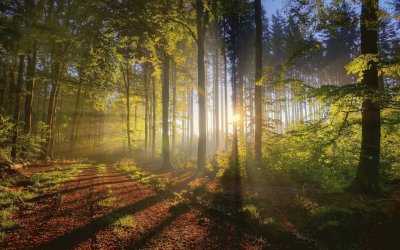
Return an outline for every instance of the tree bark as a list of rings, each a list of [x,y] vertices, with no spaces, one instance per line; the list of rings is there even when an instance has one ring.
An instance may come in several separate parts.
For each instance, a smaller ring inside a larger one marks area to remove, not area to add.
[[[156,154],[155,142],[156,138],[156,110],[157,106],[156,97],[156,86],[155,81],[153,76],[152,79],[152,103],[153,101],[152,109],[153,107],[152,116],[152,158],[154,161]]]
[[[37,58],[37,46],[35,41],[31,52],[28,56],[27,72],[26,79],[26,87],[25,108],[25,132],[29,134],[31,133],[32,125],[32,107],[34,91],[35,77],[35,73]]]
[[[70,146],[70,150],[72,153],[75,149],[76,142],[75,139],[75,133],[77,125],[78,115],[80,102],[81,90],[82,86],[81,88],[82,83],[80,83],[76,97],[74,112],[72,117],[71,124],[71,129],[69,139]]]
[[[20,54],[19,59],[18,74],[17,85],[15,93],[14,114],[14,128],[12,142],[11,157],[15,160],[17,159],[18,151],[17,147],[19,134],[19,129],[20,111],[20,107],[22,92],[23,77],[24,69],[24,64],[25,56]]]
[[[255,113],[255,157],[257,162],[260,163],[262,158],[261,144],[262,142],[262,88],[260,80],[262,79],[262,31],[261,0],[255,0],[254,4],[255,4],[256,33],[255,52],[255,95],[254,99]]]
[[[146,66],[145,66],[143,74],[144,74],[144,78],[145,96],[145,136],[144,143],[145,159],[147,162],[148,154],[149,128],[149,102],[148,85],[149,87],[148,80],[148,71]]]
[[[198,68],[198,87],[199,109],[199,133],[198,150],[197,169],[200,173],[205,169],[206,159],[206,116],[205,81],[204,49],[205,29],[205,16],[203,2],[202,0],[196,0],[197,28],[197,38],[198,56],[197,60]]]
[[[215,44],[215,49],[214,54],[215,52],[214,59],[214,71],[215,69],[214,78],[214,126],[215,146],[216,150],[219,150],[219,99],[219,56],[217,44]]]
[[[130,131],[131,133],[130,122],[130,117],[131,113],[130,104],[130,85],[129,70],[129,66],[127,66],[125,80],[125,85],[126,103],[126,109],[127,113],[126,116],[126,120],[127,136],[128,148],[129,154],[132,150],[131,142],[131,138]]]
[[[173,158],[175,153],[176,135],[176,64],[174,63],[172,63],[172,144],[171,142],[172,150],[171,150],[172,156]]]
[[[163,66],[163,73],[162,96],[162,151],[163,161],[162,170],[170,170],[172,167],[170,155],[169,138],[169,101],[169,67],[170,59],[168,54],[164,51]]]
[[[229,144],[228,146],[229,141],[228,136],[229,135],[228,130],[228,88],[228,81],[227,77],[228,73],[227,62],[227,50],[225,46],[224,51],[224,98],[225,118],[225,141],[225,150],[228,150]]]
[[[380,108],[378,103],[370,98],[366,98],[362,104],[362,137],[360,158],[356,176],[350,188],[351,190],[359,192],[367,192],[369,193],[378,191],[379,162],[380,154],[380,140],[381,134],[380,129],[381,125]],[[372,54],[378,55],[378,22],[379,0],[362,0],[361,21],[361,55]],[[362,84],[366,85],[369,90],[374,91],[379,90],[379,85],[377,63],[371,61],[369,69],[365,70],[363,77]]]

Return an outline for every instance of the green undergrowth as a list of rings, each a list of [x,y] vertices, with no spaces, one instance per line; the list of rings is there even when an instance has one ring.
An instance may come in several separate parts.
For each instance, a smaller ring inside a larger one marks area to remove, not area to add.
[[[34,174],[29,176],[23,175],[18,175],[11,178],[7,178],[0,181],[0,239],[5,236],[6,232],[7,232],[18,227],[18,223],[14,217],[16,211],[17,211],[22,207],[31,206],[33,205],[32,200],[40,195],[55,189],[67,181],[74,179],[82,170],[84,168],[88,166],[83,164],[73,164],[71,165],[54,167],[51,171],[47,172]]]
[[[117,213],[118,214],[112,214],[106,215],[102,221],[102,223],[103,223],[108,226],[111,225],[112,227],[113,232],[115,233],[117,237],[121,238],[125,238],[130,236],[129,231],[126,230],[134,228],[137,226],[137,223],[134,216],[133,215]]]
[[[97,166],[97,172],[101,175],[102,175],[106,174],[107,170],[107,169],[105,164],[100,164],[98,165]]]
[[[110,189],[108,189],[107,192],[107,197],[104,199],[98,202],[98,205],[102,207],[107,207],[105,208],[114,207],[116,204],[116,197],[112,190]]]
[[[118,237],[124,237],[128,235],[127,229],[135,228],[136,224],[135,220],[133,215],[126,215],[117,219],[113,224],[114,228],[113,227],[114,234],[115,232]]]
[[[133,180],[142,184],[151,186],[153,188],[158,191],[163,191],[167,190],[170,185],[170,182],[165,178],[160,177],[160,176],[142,171],[140,167],[133,161],[131,161],[125,160],[127,161],[122,161],[117,164],[117,169],[121,170],[124,174],[128,176]]]

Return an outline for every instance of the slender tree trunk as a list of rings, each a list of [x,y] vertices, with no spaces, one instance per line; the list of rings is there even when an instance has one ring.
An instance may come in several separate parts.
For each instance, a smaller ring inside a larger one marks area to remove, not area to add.
[[[125,80],[126,107],[127,114],[126,115],[126,122],[127,134],[128,150],[130,154],[132,150],[131,142],[131,138],[130,131],[131,133],[130,122],[130,117],[131,113],[130,104],[130,83],[129,70],[129,66],[127,66]]]
[[[228,72],[227,65],[227,50],[225,46],[224,51],[224,95],[225,101],[224,99],[225,117],[225,150],[228,150],[229,145],[228,147],[229,140],[228,135],[229,135],[228,130],[228,91],[228,83],[227,76]]]
[[[55,134],[55,122],[57,102],[60,89],[59,82],[64,67],[59,60],[60,60],[63,48],[58,44],[54,46],[54,50],[52,51],[51,60],[52,60],[51,65],[51,86],[52,86],[50,95],[49,99],[48,110],[48,114],[47,121],[48,131],[45,150],[44,151],[44,156],[47,160],[47,158],[52,158],[53,154]],[[68,48],[67,45],[64,49],[64,53]]]
[[[163,164],[162,169],[166,170],[170,170],[172,167],[170,155],[169,136],[169,80],[169,67],[170,59],[168,54],[164,51],[163,72],[162,97],[162,148]]]
[[[37,57],[37,54],[36,41],[34,45],[33,44],[33,49],[28,56],[27,74],[26,85],[25,109],[25,132],[29,134],[31,133],[32,125],[32,107],[34,91],[35,78],[35,73]]]
[[[171,152],[173,158],[175,153],[176,135],[176,64],[174,63],[172,63],[172,142],[171,144],[172,148]]]
[[[362,107],[362,136],[360,160],[355,178],[351,186],[352,191],[367,192],[374,192],[378,191],[378,181],[379,169],[381,126],[380,108],[378,103],[370,98],[366,98],[363,102]],[[361,55],[371,54],[378,55],[378,22],[379,0],[362,0],[361,21]],[[378,90],[379,86],[377,63],[372,61],[369,62],[370,67],[362,73],[364,73],[362,82],[369,90],[374,91]]]
[[[215,45],[215,49],[214,54],[215,52],[214,61],[214,67],[215,71],[214,76],[214,126],[215,146],[216,150],[219,150],[219,146],[220,142],[219,143],[220,138],[219,131],[219,84],[219,53],[217,45]]]
[[[79,114],[79,118],[78,118],[76,127],[74,136],[73,140],[74,140],[76,146],[76,144],[77,140],[79,131],[80,131],[81,124],[83,116],[83,115],[85,108],[85,102],[84,101],[82,105],[81,106],[81,108]],[[86,99],[86,95],[85,94],[83,100],[85,100]]]
[[[191,92],[190,95],[190,130],[189,147],[189,154],[188,152],[189,157],[191,157],[193,152],[194,134],[194,101],[193,92]]]
[[[6,78],[7,78],[6,73],[6,64],[7,63],[3,62],[2,67],[2,74],[0,78],[0,115],[5,115],[6,113],[6,106],[5,99],[6,83],[7,83]]]
[[[262,9],[261,4],[261,0],[255,0],[254,4],[255,4],[256,39],[255,46],[255,60],[256,64],[255,73],[255,94],[254,98],[255,112],[255,153],[256,161],[261,162],[262,156],[261,148],[262,138],[262,88],[261,84],[262,74],[262,16],[261,11]]]
[[[149,96],[148,92],[149,86],[148,79],[149,81],[148,74],[147,76],[148,72],[147,68],[145,65],[144,74],[144,78],[145,96],[145,136],[144,143],[145,159],[147,162],[148,156],[148,152],[149,126]]]
[[[153,103],[152,108],[153,108],[152,115],[152,158],[154,161],[156,154],[156,149],[155,145],[156,135],[156,110],[157,106],[156,97],[156,86],[155,81],[153,76],[152,78],[152,99]]]
[[[205,13],[203,4],[203,0],[196,0],[197,24],[197,38],[198,56],[197,60],[198,72],[198,87],[199,109],[199,133],[198,150],[197,169],[200,173],[205,169],[206,159],[206,132],[207,128],[206,123],[206,100],[205,95],[206,91],[205,86],[205,74],[204,55],[205,23]]]
[[[71,124],[71,129],[69,139],[69,143],[70,151],[73,152],[75,148],[75,143],[77,142],[73,139],[75,139],[75,133],[76,129],[80,103],[81,89],[82,83],[80,83],[76,97],[74,112],[72,117]]]
[[[17,60],[15,59],[14,58],[12,64],[10,67],[9,77],[10,83],[9,93],[8,104],[8,114],[14,114],[15,104],[15,98],[17,86],[17,82],[15,80],[15,71],[18,66],[17,65]]]
[[[52,86],[52,88],[49,99],[48,113],[47,124],[49,129],[47,141],[47,147],[45,151],[45,157],[51,159],[53,156],[54,143],[55,135],[55,121],[57,101],[59,93],[60,87],[59,89],[58,83],[53,81]]]
[[[23,75],[24,71],[24,62],[25,56],[20,54],[19,59],[18,73],[17,86],[15,95],[14,118],[14,124],[15,122],[12,141],[11,157],[15,160],[17,158],[18,152],[17,148],[19,133],[20,110],[20,106],[22,93]]]
[[[41,119],[44,125],[46,122],[46,107],[47,103],[48,89],[48,84],[47,81],[44,85],[44,94],[42,108],[42,119]],[[41,131],[41,139],[43,140],[45,137],[45,129],[42,128]]]

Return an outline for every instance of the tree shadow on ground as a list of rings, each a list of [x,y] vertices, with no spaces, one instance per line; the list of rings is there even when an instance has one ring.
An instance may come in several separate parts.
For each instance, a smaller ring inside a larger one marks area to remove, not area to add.
[[[70,249],[84,241],[95,236],[97,232],[105,229],[115,223],[119,219],[127,214],[134,214],[143,210],[165,199],[173,198],[174,196],[173,192],[182,191],[194,176],[189,178],[185,179],[178,183],[170,190],[160,192],[157,194],[134,203],[118,208],[111,212],[93,220],[88,224],[69,232],[50,241],[44,243],[30,249]],[[169,218],[154,229],[149,232],[140,240],[132,246],[133,249],[137,245],[148,241],[152,237],[157,234],[158,231],[165,227],[177,218],[185,210],[175,213]],[[105,183],[100,184],[105,186]]]

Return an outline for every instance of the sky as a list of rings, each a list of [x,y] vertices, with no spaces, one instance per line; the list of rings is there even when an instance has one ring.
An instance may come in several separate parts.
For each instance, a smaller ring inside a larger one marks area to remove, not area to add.
[[[284,0],[262,0],[262,4],[264,9],[266,10],[268,15],[271,15],[275,13],[277,9],[282,9],[282,7],[286,1]],[[380,2],[380,7],[390,11],[391,5],[389,5],[389,2],[391,2],[391,0],[383,0],[381,1]]]
[[[285,1],[283,0],[262,0],[262,4],[264,9],[266,10],[268,15],[271,15],[275,13],[277,9],[281,9]]]

